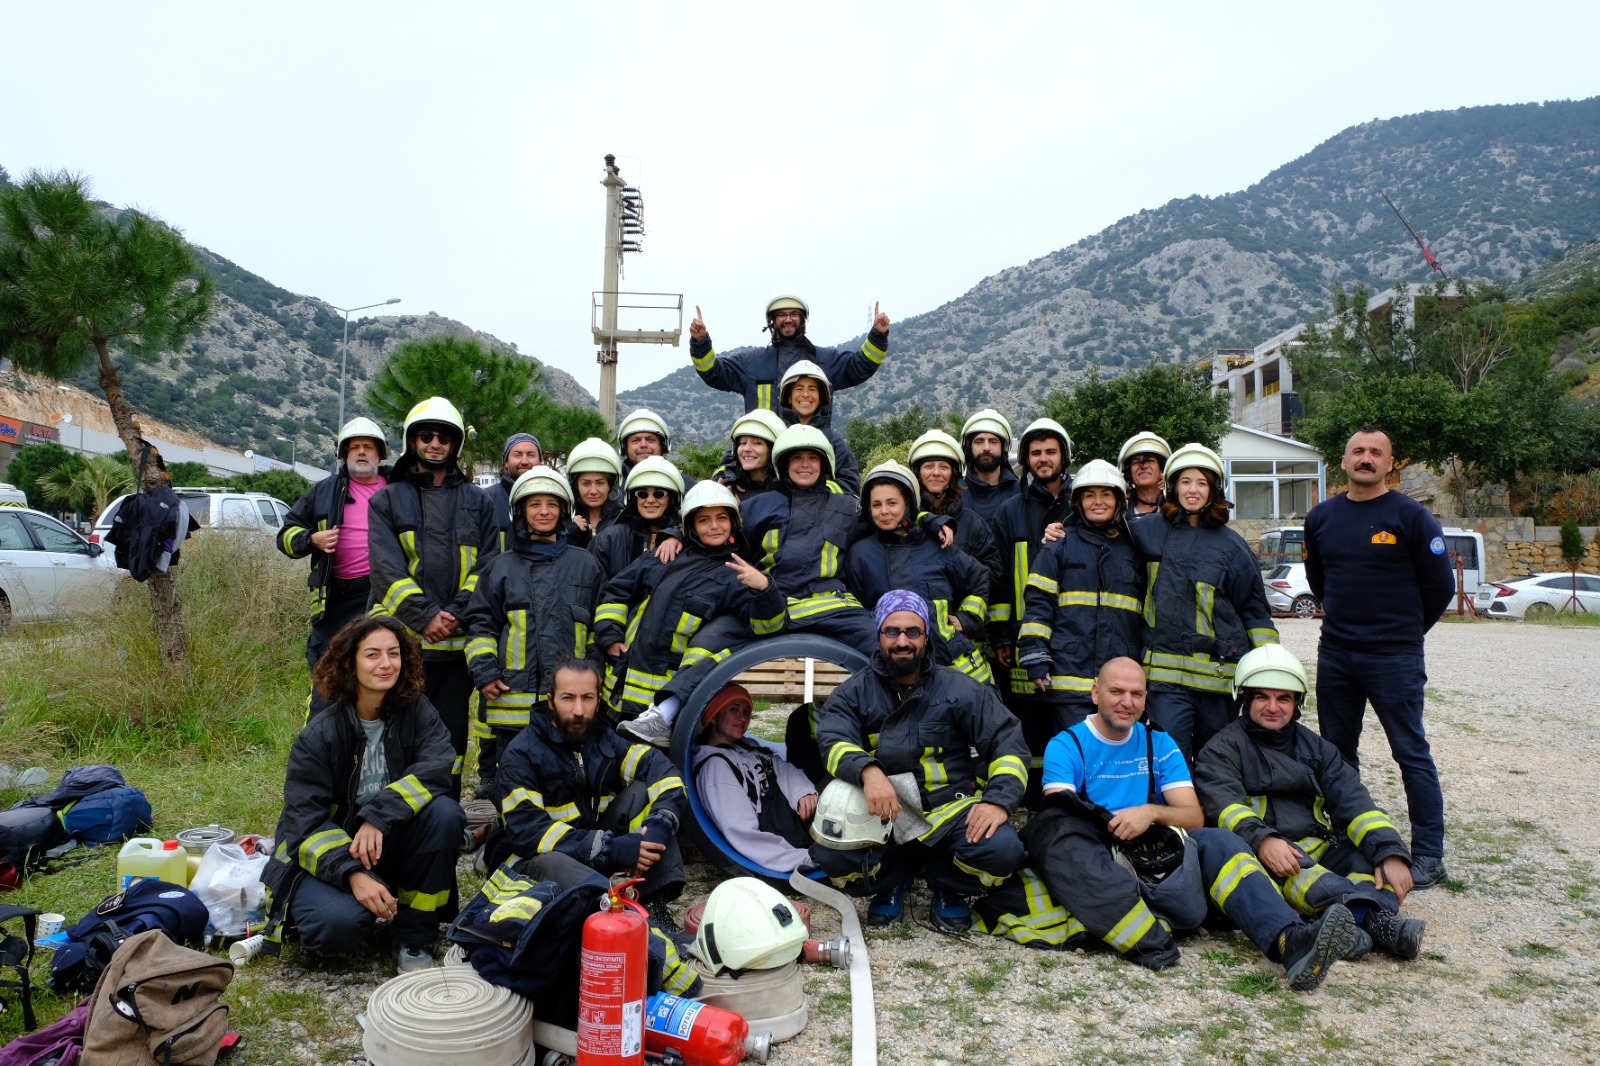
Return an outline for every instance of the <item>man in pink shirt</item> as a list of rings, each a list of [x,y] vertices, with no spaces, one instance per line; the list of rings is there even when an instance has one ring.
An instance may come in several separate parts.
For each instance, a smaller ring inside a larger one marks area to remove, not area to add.
[[[387,446],[382,429],[370,419],[358,416],[342,426],[336,443],[340,465],[333,475],[313,485],[293,506],[277,539],[279,550],[292,559],[310,558],[311,626],[307,644],[307,663],[313,670],[333,635],[351,620],[366,613],[370,589],[367,531],[370,499],[386,484],[390,468],[381,464],[387,456]]]

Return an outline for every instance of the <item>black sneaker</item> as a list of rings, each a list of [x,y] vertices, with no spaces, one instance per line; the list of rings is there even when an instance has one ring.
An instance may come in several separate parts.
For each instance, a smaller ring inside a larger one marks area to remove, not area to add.
[[[960,934],[968,932],[973,924],[973,915],[970,905],[962,896],[934,889],[930,916],[933,927],[943,932]]]
[[[1343,958],[1356,946],[1359,930],[1350,911],[1342,904],[1333,904],[1316,921],[1297,924],[1279,935],[1279,953],[1290,987],[1296,991],[1310,991],[1322,984],[1332,963]]]
[[[1442,856],[1414,856],[1411,867],[1413,882],[1413,890],[1425,890],[1443,882],[1448,876]]]

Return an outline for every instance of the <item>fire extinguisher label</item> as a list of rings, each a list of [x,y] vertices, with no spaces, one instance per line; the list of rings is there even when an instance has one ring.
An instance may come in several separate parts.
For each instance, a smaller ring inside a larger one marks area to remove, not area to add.
[[[598,952],[586,949],[581,953],[580,992],[582,1007],[578,1021],[578,1044],[587,1053],[628,1057],[641,1054],[643,1047],[643,1002],[639,1000],[626,1001],[627,954],[618,952]],[[613,1019],[620,1020],[619,1028]]]
[[[622,1021],[622,1044],[621,1053],[623,1057],[641,1055],[644,1047],[644,1003],[640,999],[623,1004]]]
[[[649,1029],[681,1040],[687,1039],[694,1027],[696,1017],[703,1007],[703,1003],[659,993],[651,997],[647,1023]]]

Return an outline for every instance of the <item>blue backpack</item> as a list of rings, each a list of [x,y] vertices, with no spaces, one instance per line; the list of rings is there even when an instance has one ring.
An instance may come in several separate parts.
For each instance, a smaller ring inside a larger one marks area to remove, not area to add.
[[[56,812],[67,837],[89,845],[119,841],[148,831],[153,825],[151,806],[141,790],[127,785],[122,774],[116,767],[102,764],[73,767],[66,771],[59,786],[51,793],[30,797],[12,808],[48,808]]]
[[[92,989],[118,946],[132,935],[152,929],[160,929],[177,944],[198,947],[204,943],[209,914],[205,904],[193,893],[177,885],[153,879],[138,879],[123,891],[110,895],[67,931],[67,940],[55,947],[49,984],[56,993],[83,993]]]

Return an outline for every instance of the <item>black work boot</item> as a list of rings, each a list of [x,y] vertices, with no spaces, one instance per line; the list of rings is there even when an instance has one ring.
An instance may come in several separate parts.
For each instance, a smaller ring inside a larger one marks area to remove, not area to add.
[[[1321,984],[1333,962],[1344,958],[1357,944],[1359,930],[1349,909],[1342,904],[1333,904],[1315,922],[1303,922],[1287,928],[1279,934],[1277,947],[1290,987],[1296,991],[1311,991]]]
[[[1426,924],[1422,919],[1408,919],[1378,908],[1372,908],[1366,917],[1365,927],[1377,949],[1402,960],[1414,960],[1419,956]]]
[[[1374,940],[1364,928],[1357,926],[1356,937],[1351,948],[1345,954],[1340,957],[1340,961],[1360,961],[1374,949]]]

